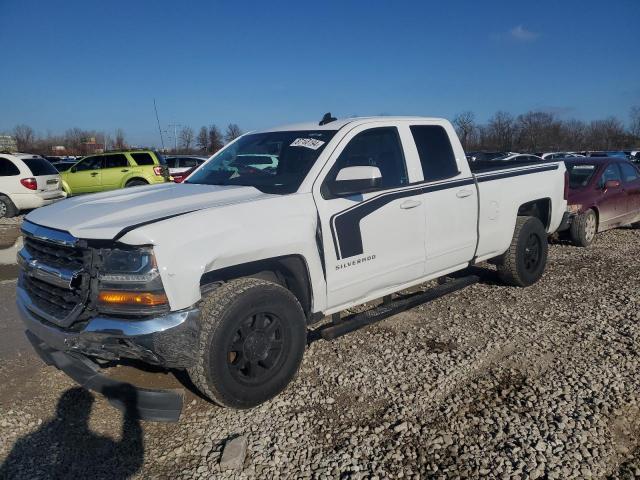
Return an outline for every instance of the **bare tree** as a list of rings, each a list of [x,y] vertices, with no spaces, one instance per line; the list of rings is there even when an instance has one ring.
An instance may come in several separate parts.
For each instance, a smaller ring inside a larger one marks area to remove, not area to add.
[[[208,136],[209,136],[208,142],[209,144],[210,153],[214,153],[221,149],[224,146],[223,137],[222,135],[216,126],[212,124],[209,128]]]
[[[632,106],[630,113],[630,133],[638,139],[640,140],[640,106]]]
[[[191,149],[194,139],[194,130],[190,127],[183,127],[180,132],[179,135],[181,147],[184,150],[188,153]]]
[[[34,130],[30,126],[23,124],[16,126],[13,131],[17,144],[18,150],[25,152],[30,150],[34,147],[35,135]]]
[[[464,149],[467,149],[476,129],[475,120],[475,115],[470,111],[466,111],[461,113],[460,113],[453,118],[453,123],[459,136]]]
[[[207,128],[203,125],[200,129],[196,139],[196,144],[200,150],[204,151],[202,152],[207,152],[209,144],[209,136]]]
[[[115,148],[119,150],[126,148],[125,138],[125,134],[123,130],[124,129],[118,128],[115,133]]]
[[[516,128],[518,144],[519,149],[535,152],[539,149],[545,147],[550,147],[558,150],[561,139],[559,124],[551,113],[531,111],[518,116],[516,123]]]
[[[514,137],[514,121],[512,115],[507,112],[501,111],[497,111],[489,121],[487,128],[487,135],[492,148],[497,148],[504,151],[508,151],[512,149]]]
[[[241,135],[242,135],[242,131],[238,125],[233,123],[228,125],[225,133],[224,138],[225,142],[228,143],[234,140]]]

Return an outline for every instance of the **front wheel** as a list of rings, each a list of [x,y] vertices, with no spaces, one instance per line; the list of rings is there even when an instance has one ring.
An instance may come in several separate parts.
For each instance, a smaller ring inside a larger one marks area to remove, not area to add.
[[[509,285],[524,287],[530,286],[538,281],[544,272],[547,260],[548,250],[547,234],[541,221],[537,217],[519,216],[516,221],[516,225],[510,247],[502,256],[498,263],[498,273],[502,281]]]
[[[241,278],[225,283],[205,297],[201,310],[201,331],[196,363],[188,371],[191,380],[204,395],[221,406],[241,409],[254,407],[272,398],[282,391],[295,376],[302,360],[306,344],[306,317],[297,299],[290,291],[276,283],[254,278]]]
[[[572,242],[575,246],[586,247],[590,245],[593,241],[597,232],[597,218],[593,209],[590,209],[575,217],[572,221],[569,234]]]

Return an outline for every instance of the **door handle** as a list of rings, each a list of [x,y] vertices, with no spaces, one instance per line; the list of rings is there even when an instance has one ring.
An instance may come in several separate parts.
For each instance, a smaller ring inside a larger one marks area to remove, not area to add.
[[[473,193],[473,191],[471,190],[465,189],[457,192],[456,195],[459,198],[464,198],[472,195]]]
[[[400,205],[401,210],[402,209],[409,209],[414,208],[420,205],[421,205],[422,202],[417,200],[408,200],[404,202]]]
[[[99,173],[97,172],[92,172],[90,175],[93,177],[97,176]]]
[[[127,172],[130,170],[126,169],[122,169],[121,172],[124,172],[122,173]]]

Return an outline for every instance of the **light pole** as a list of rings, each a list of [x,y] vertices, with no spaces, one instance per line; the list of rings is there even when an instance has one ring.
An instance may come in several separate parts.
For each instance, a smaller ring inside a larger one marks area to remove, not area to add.
[[[183,126],[180,124],[174,123],[167,126],[172,127],[173,127],[174,131],[174,153],[177,153],[177,128]]]

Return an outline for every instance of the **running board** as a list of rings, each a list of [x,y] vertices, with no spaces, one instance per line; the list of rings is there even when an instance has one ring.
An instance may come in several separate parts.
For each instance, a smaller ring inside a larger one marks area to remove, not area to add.
[[[396,314],[462,289],[480,281],[480,277],[476,275],[469,275],[467,276],[453,279],[446,282],[424,292],[406,295],[395,300],[390,300],[386,297],[381,305],[365,312],[354,314],[339,320],[334,313],[333,321],[319,329],[320,336],[326,340],[333,340],[346,334],[362,328],[385,319]]]

